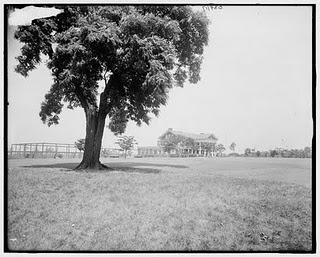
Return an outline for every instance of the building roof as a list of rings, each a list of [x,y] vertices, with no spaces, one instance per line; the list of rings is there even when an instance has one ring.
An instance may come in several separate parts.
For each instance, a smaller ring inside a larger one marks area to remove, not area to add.
[[[193,133],[189,133],[181,131],[175,131],[171,129],[169,129],[159,137],[159,139],[163,138],[166,134],[170,132],[175,135],[178,135],[194,139],[195,140],[202,140],[211,139],[208,137],[212,137],[212,139],[217,140],[219,139],[212,133],[203,133],[197,134]]]

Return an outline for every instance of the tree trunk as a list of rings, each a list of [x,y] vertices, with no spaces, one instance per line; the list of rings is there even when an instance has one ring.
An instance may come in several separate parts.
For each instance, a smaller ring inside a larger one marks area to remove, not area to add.
[[[105,124],[106,115],[91,108],[91,109],[86,110],[86,129],[85,148],[83,158],[80,164],[75,168],[76,170],[87,169],[107,169],[108,167],[100,162],[100,155],[102,140]]]

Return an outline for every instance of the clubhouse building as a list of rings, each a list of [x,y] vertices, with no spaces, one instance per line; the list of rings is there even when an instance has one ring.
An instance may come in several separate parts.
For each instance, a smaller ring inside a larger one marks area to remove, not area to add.
[[[139,156],[146,157],[158,156],[177,155],[179,150],[173,149],[168,153],[164,150],[163,146],[163,142],[169,138],[173,137],[182,136],[186,138],[192,138],[197,145],[197,150],[189,148],[184,148],[180,149],[180,154],[187,156],[213,156],[213,152],[208,152],[201,146],[205,143],[216,143],[218,139],[214,134],[203,133],[197,134],[192,133],[188,133],[181,131],[176,131],[170,128],[158,138],[157,146],[138,147],[137,151]]]

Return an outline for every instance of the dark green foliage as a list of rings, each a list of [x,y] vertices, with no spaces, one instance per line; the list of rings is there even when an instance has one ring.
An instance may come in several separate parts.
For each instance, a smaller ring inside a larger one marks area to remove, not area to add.
[[[312,148],[307,146],[303,148],[305,149],[289,149],[277,148],[267,151],[261,151],[257,150],[256,152],[251,150],[250,148],[246,148],[245,151],[244,156],[247,157],[273,157],[292,158],[311,158],[312,156]]]
[[[158,115],[160,107],[166,104],[168,97],[168,91],[175,83],[181,87],[188,78],[190,83],[195,83],[199,81],[200,68],[204,46],[208,44],[208,20],[203,12],[193,12],[189,6],[56,6],[64,11],[54,17],[39,19],[34,20],[30,26],[19,26],[14,36],[24,44],[21,50],[21,55],[16,58],[19,62],[15,70],[25,76],[39,64],[44,55],[48,57],[47,66],[52,72],[54,82],[42,105],[40,115],[43,122],[49,125],[58,124],[58,118],[63,106],[62,101],[66,101],[71,109],[81,105],[84,109],[91,107],[102,112],[106,112],[111,119],[110,127],[112,131],[122,133],[129,118],[139,124],[143,122],[148,124],[150,120],[149,113]],[[98,100],[98,83],[101,79],[105,81],[104,91]]]
[[[312,156],[312,148],[307,146],[302,149],[286,149],[278,148],[271,150],[270,151],[270,155],[273,157],[277,155],[284,158],[311,158]]]
[[[245,150],[245,154],[244,152],[245,156],[249,156],[251,153],[251,149],[250,148],[246,148]]]
[[[67,107],[71,109],[81,106],[85,112],[87,123],[85,145],[86,150],[82,162],[78,168],[106,168],[98,162],[105,123],[107,116],[109,121],[108,127],[116,134],[123,134],[130,119],[139,125],[143,122],[149,124],[151,118],[149,114],[158,115],[161,107],[166,104],[169,90],[175,85],[182,86],[187,80],[191,83],[197,83],[200,79],[200,69],[204,47],[208,42],[208,20],[203,12],[194,12],[190,6],[122,6],[98,6],[56,6],[64,11],[54,17],[33,20],[32,24],[28,26],[19,26],[14,37],[24,44],[21,50],[21,55],[17,57],[18,63],[16,71],[26,77],[41,62],[41,58],[45,57],[47,67],[52,71],[53,83],[42,104],[40,114],[41,120],[49,126],[59,123],[59,116],[63,107],[63,102],[68,103]],[[99,88],[103,83],[103,89]]]
[[[279,153],[275,150],[271,150],[270,155],[271,153],[271,157],[274,157]]]
[[[127,115],[127,111],[123,110],[125,109],[116,108],[116,107],[112,109],[109,114],[110,120],[109,124],[108,126],[111,131],[114,132],[115,135],[118,135],[124,133],[127,125],[128,120]]]
[[[303,152],[304,152],[305,157],[308,158],[312,157],[312,147],[307,147],[309,146],[305,147]]]

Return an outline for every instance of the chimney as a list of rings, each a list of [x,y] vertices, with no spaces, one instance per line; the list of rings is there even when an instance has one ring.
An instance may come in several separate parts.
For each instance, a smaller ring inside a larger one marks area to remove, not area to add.
[[[173,128],[168,128],[169,131],[173,131]]]

